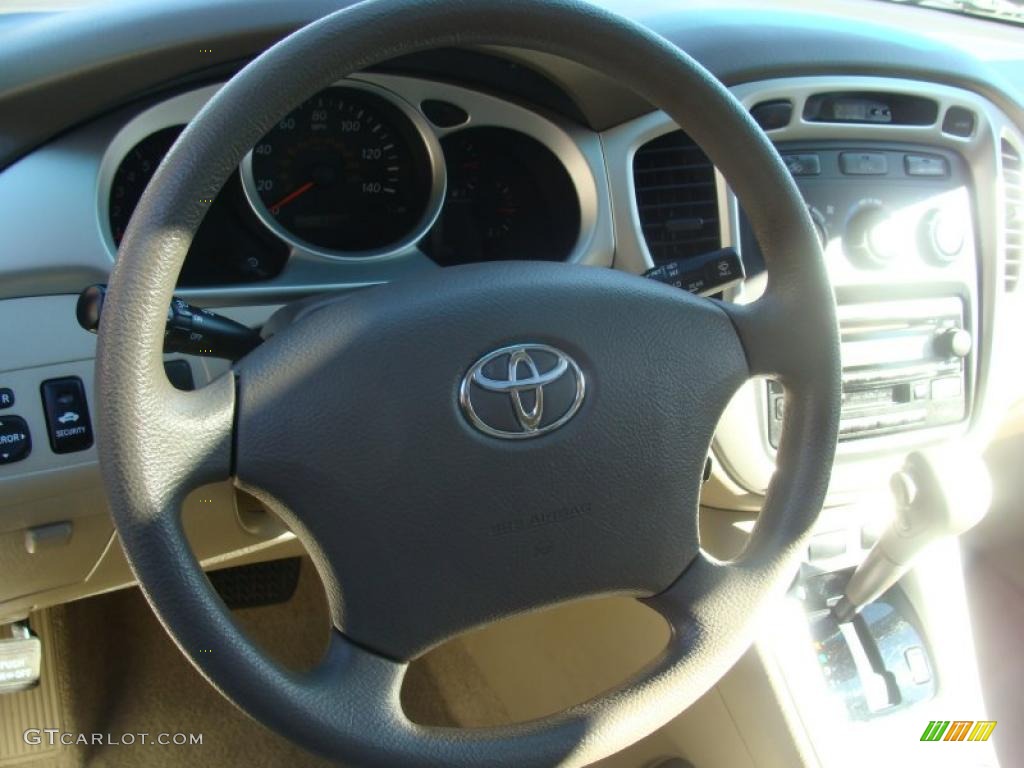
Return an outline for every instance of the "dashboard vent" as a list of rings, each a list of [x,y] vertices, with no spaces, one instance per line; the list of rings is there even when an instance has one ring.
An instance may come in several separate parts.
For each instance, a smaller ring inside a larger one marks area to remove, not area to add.
[[[1003,190],[1005,206],[1005,286],[1007,291],[1013,291],[1020,282],[1024,268],[1024,180],[1021,155],[1017,149],[1004,138],[1001,145],[1003,178]]]
[[[636,153],[633,164],[633,172],[637,207],[643,234],[653,261],[657,265],[706,253],[721,248],[714,166],[700,148],[683,131],[677,130],[646,143]]]

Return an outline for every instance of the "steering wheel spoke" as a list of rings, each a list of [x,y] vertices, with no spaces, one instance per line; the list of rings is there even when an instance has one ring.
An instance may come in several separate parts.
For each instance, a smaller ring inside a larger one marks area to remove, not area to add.
[[[116,443],[107,445],[108,460],[135,464],[147,469],[131,482],[126,477],[116,490],[131,500],[131,516],[150,519],[158,516],[175,515],[188,492],[204,484],[227,480],[231,478],[235,405],[234,377],[230,372],[197,390],[187,392],[173,388],[164,376],[161,368],[147,379],[147,384],[121,396],[99,398],[98,413],[101,424],[119,423],[131,426]],[[106,378],[105,366],[99,366],[98,377],[101,382]],[[104,341],[107,345],[115,343],[111,334]]]
[[[771,289],[751,304],[718,303],[732,322],[744,350],[751,376],[770,376],[793,380],[801,378],[812,355],[819,356],[822,349],[820,323],[828,319],[815,314],[809,305],[807,313],[800,312],[800,299],[781,295]]]
[[[174,455],[180,486],[189,490],[203,484],[231,479],[232,474],[235,413],[235,382],[233,373],[228,372],[200,389],[185,392],[173,388],[163,393],[162,429],[167,441],[181,448]]]

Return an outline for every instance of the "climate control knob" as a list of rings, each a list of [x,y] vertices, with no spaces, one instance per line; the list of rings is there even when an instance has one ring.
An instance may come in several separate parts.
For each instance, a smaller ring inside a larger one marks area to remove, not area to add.
[[[878,269],[887,267],[899,256],[900,240],[894,231],[890,213],[879,201],[862,201],[853,211],[847,221],[844,239],[845,250],[850,260],[859,266]]]
[[[919,243],[922,253],[927,260],[939,266],[947,266],[956,261],[963,251],[966,241],[966,233],[963,221],[958,217],[946,213],[938,209],[932,209],[922,218],[919,233]]]

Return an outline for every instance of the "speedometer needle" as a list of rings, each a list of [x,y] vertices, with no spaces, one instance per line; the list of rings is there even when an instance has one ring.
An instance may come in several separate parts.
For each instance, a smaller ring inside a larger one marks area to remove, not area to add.
[[[297,188],[270,207],[272,212],[276,213],[283,207],[296,199],[314,186],[314,181],[309,181]]]

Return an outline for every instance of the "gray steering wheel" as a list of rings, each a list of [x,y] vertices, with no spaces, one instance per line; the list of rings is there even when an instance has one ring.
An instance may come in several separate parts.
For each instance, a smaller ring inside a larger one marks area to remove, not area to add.
[[[824,498],[834,455],[839,408],[839,356],[833,298],[815,234],[800,195],[770,142],[728,91],[695,61],[661,37],[612,13],[572,0],[371,0],[322,18],[273,46],[229,81],[183,132],[149,185],[127,229],[110,282],[99,339],[97,373],[100,463],[120,539],[146,597],[183,652],[221,693],[263,723],[312,751],[351,763],[369,765],[522,766],[583,765],[613,753],[657,729],[708,690],[748,647],[757,610],[785,589]],[[697,141],[733,185],[762,247],[769,275],[766,295],[747,307],[715,302],[613,270],[529,262],[459,267],[361,292],[284,330],[198,392],[178,392],[164,377],[161,353],[165,314],[181,265],[207,206],[245,154],[281,117],[320,89],[379,61],[425,49],[484,44],[517,46],[566,57],[609,75],[665,111]],[[408,661],[464,629],[570,599],[611,594],[635,596],[661,613],[675,630],[666,649],[648,668],[616,690],[552,716],[506,727],[469,730],[420,726],[404,716],[398,696]],[[284,669],[251,644],[212,589],[186,543],[180,522],[180,502],[197,485],[230,478],[283,516],[308,550],[326,587],[334,628],[327,653],[315,671],[301,675]],[[751,541],[737,561],[718,563],[700,551],[696,519],[702,469],[718,419],[735,389],[755,375],[773,375],[786,385],[786,417],[774,476]],[[543,344],[573,360],[588,383],[577,413],[561,427],[533,440],[504,440],[477,430],[460,407],[460,384],[487,353],[515,344]]]

